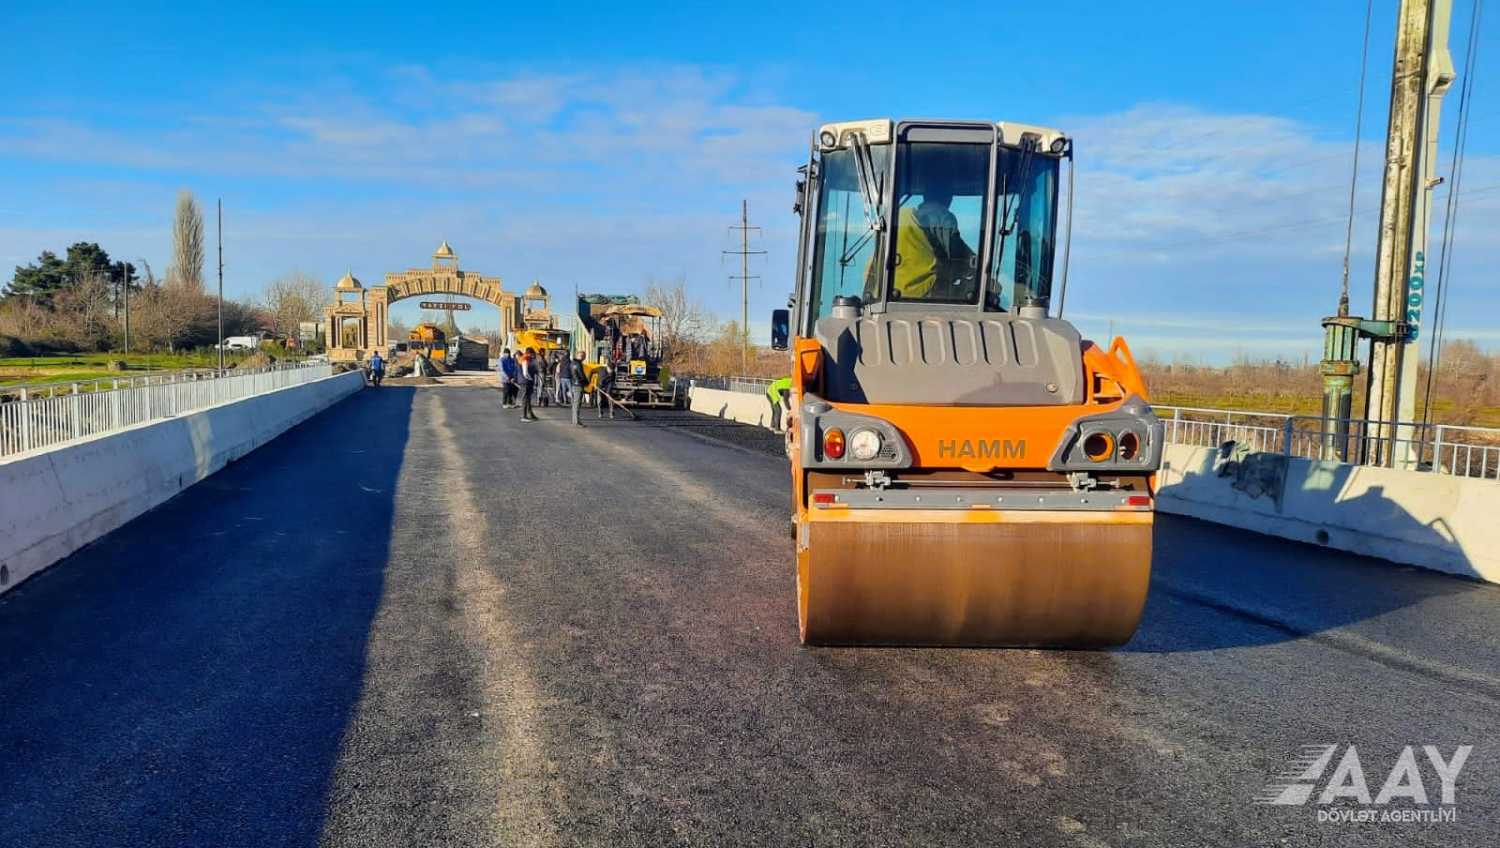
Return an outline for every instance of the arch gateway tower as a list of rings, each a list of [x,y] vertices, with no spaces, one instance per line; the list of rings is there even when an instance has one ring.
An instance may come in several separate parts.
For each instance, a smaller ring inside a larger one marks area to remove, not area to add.
[[[413,296],[433,294],[463,296],[491,303],[500,310],[500,328],[507,333],[519,326],[520,296],[504,291],[501,278],[460,269],[457,255],[445,240],[434,253],[432,267],[385,274],[384,285],[365,287],[349,272],[335,285],[333,302],[324,307],[325,340],[331,362],[361,362],[375,350],[386,351],[388,346],[389,305]]]

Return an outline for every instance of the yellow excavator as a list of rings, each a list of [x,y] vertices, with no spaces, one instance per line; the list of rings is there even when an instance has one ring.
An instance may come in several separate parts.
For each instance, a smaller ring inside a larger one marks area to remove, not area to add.
[[[1147,593],[1151,561],[1155,473],[1160,465],[1164,434],[1127,346],[1117,339],[1106,351],[1061,318],[1068,250],[1056,263],[1060,204],[1071,228],[1072,140],[1057,130],[1018,123],[880,119],[826,124],[817,130],[799,181],[796,207],[801,217],[796,287],[788,308],[772,314],[772,347],[791,350],[788,434],[800,633],[804,643],[1080,647],[1122,645],[1136,629]]]

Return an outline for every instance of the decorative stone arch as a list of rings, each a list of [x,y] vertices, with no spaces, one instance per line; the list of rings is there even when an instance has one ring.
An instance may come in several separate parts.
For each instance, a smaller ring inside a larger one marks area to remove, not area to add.
[[[418,295],[439,294],[464,296],[491,303],[500,310],[500,328],[507,333],[519,327],[520,297],[504,291],[501,278],[459,269],[457,255],[445,240],[433,255],[432,267],[385,274],[385,285],[365,288],[349,273],[336,285],[334,302],[325,308],[326,323],[325,334],[330,360],[336,362],[363,362],[374,350],[386,351],[388,344],[388,310],[391,304]],[[358,321],[358,333],[348,330],[351,321]]]

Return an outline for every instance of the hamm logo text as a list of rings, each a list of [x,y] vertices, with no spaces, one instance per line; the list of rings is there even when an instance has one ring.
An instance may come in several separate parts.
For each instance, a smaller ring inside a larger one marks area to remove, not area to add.
[[[939,440],[938,447],[938,458],[969,459],[1023,459],[1026,448],[1025,440],[949,440]]]

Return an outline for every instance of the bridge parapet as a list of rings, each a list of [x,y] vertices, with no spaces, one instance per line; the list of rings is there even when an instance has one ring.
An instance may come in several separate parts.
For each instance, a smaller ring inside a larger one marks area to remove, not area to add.
[[[0,460],[30,451],[47,449],[81,439],[90,438],[284,388],[331,377],[333,367],[325,362],[228,371],[223,373],[186,371],[102,380],[70,381],[13,386],[0,390]]]
[[[0,460],[0,593],[170,498],[313,415],[364,387],[364,375],[357,371],[329,375],[326,365],[319,378],[311,368],[301,374],[313,379],[266,388],[255,393],[136,425],[116,428],[90,438],[78,438]],[[227,392],[227,382],[220,379],[217,392]],[[60,402],[89,395],[56,397]],[[171,387],[151,385],[152,392]],[[252,379],[246,386],[265,385]]]

